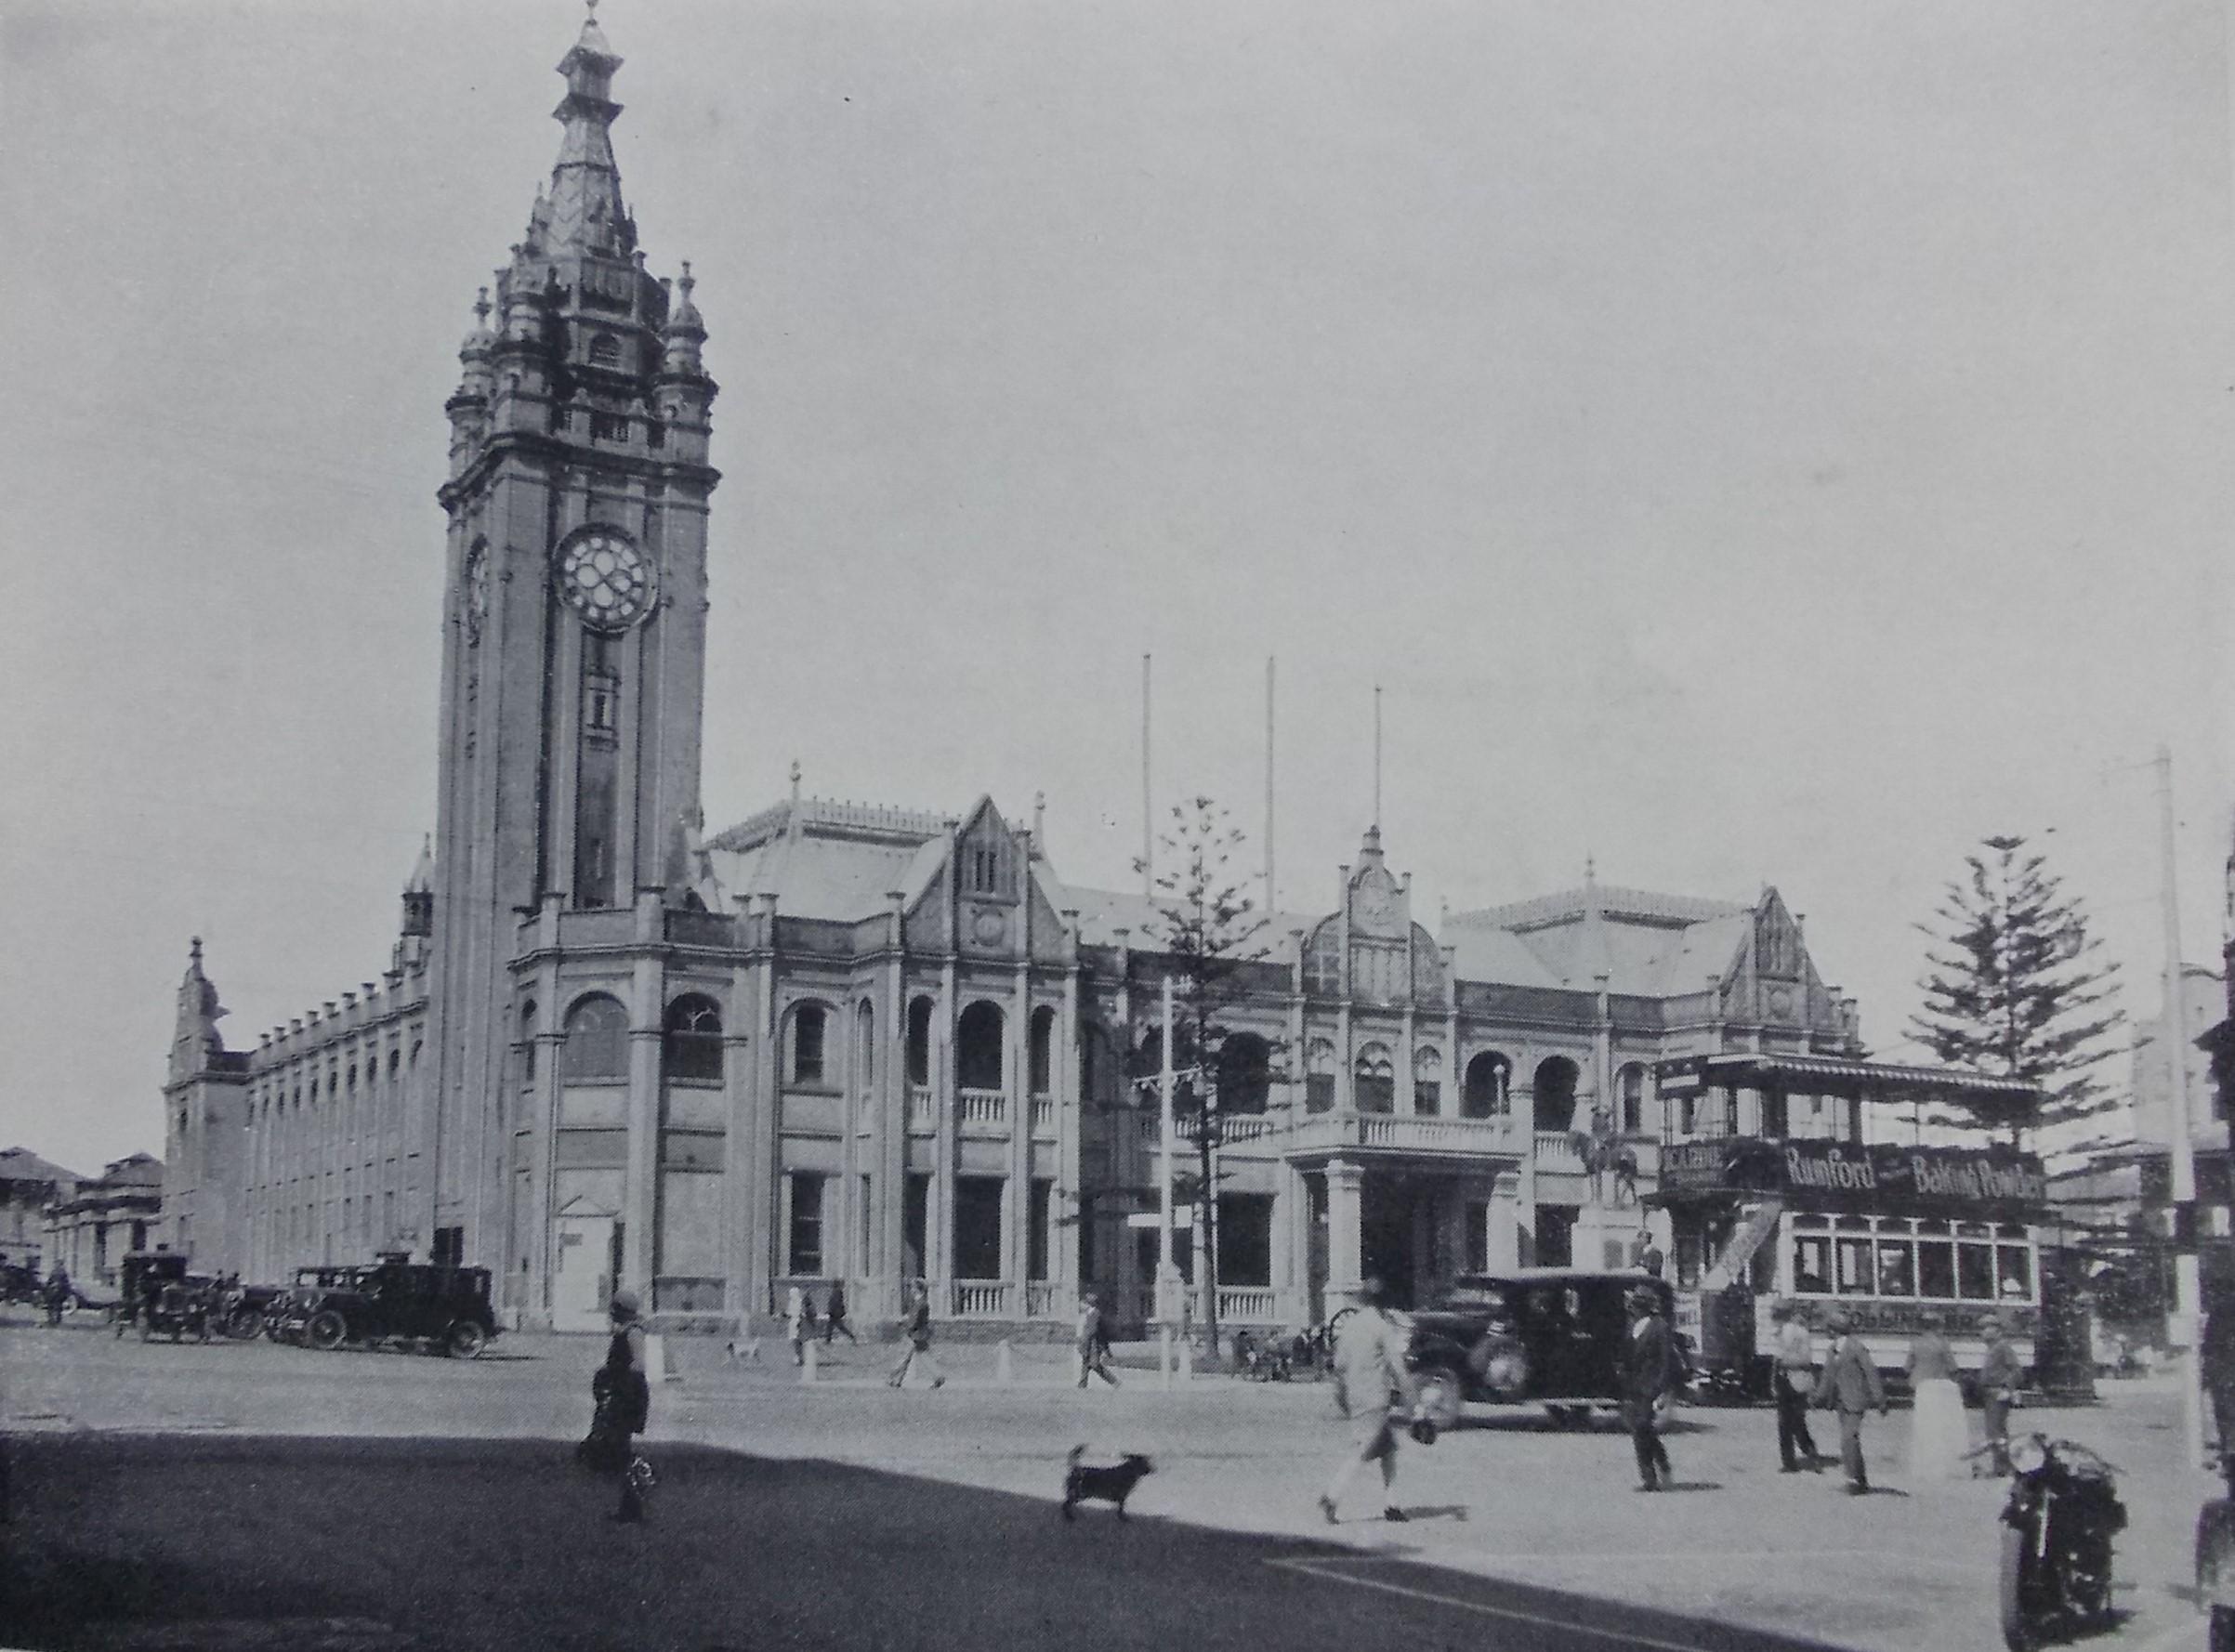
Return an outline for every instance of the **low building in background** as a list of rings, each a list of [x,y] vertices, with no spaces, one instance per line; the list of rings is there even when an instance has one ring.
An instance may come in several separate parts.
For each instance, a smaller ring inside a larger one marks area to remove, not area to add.
[[[70,1197],[83,1178],[20,1146],[0,1150],[0,1264],[43,1267],[47,1207]]]
[[[149,1249],[162,1217],[164,1162],[144,1151],[108,1163],[99,1176],[79,1181],[68,1195],[48,1206],[44,1228],[48,1268],[59,1262],[80,1288],[114,1288],[117,1265],[128,1252]]]

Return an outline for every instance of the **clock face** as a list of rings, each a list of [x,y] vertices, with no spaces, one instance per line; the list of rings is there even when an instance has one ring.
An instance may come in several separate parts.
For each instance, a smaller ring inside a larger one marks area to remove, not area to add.
[[[654,594],[654,574],[650,563],[631,542],[612,529],[589,529],[571,542],[561,553],[558,571],[559,587],[566,599],[588,623],[602,629],[622,630],[634,623],[649,611]]]
[[[468,643],[477,645],[482,636],[489,603],[489,570],[486,546],[478,543],[469,549],[465,570],[463,601],[463,617]]]

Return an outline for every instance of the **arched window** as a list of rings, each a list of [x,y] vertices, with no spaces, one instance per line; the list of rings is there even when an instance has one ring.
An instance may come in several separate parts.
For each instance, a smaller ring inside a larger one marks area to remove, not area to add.
[[[1534,1130],[1545,1133],[1563,1133],[1575,1128],[1575,1100],[1579,1070],[1575,1062],[1564,1056],[1549,1056],[1536,1066],[1533,1082]]]
[[[612,334],[600,333],[593,336],[589,346],[588,355],[591,365],[611,369],[619,367],[621,352],[619,341]]]
[[[856,1093],[865,1097],[872,1093],[874,1083],[875,1063],[874,1015],[872,1002],[863,998],[857,1006],[857,1042],[854,1082]]]
[[[681,1081],[717,1082],[723,1078],[722,1025],[718,1006],[709,997],[692,994],[679,997],[667,1007],[663,1034],[663,1069],[665,1079]]]
[[[1619,1099],[1619,1129],[1624,1135],[1641,1134],[1644,1127],[1644,1107],[1645,1075],[1641,1064],[1625,1064],[1617,1074],[1617,1092]]]
[[[957,1025],[955,1052],[956,1083],[962,1089],[998,1091],[1004,1089],[1004,1020],[999,1007],[983,1000],[972,1003],[964,1011]]]
[[[791,1020],[790,1082],[796,1085],[822,1085],[825,1081],[825,1042],[827,1017],[826,1010],[820,1004],[805,1003],[796,1008]]]
[[[1324,1112],[1333,1108],[1335,1098],[1335,1080],[1337,1069],[1337,1052],[1333,1042],[1325,1039],[1315,1039],[1308,1044],[1307,1055],[1307,1110],[1312,1112]]]
[[[1443,1065],[1441,1052],[1433,1046],[1424,1046],[1415,1051],[1413,1097],[1415,1114],[1423,1116],[1438,1116],[1440,1111]]]
[[[1228,1034],[1219,1044],[1216,1063],[1218,1110],[1229,1114],[1263,1114],[1268,1109],[1270,1076],[1270,1046],[1262,1036],[1245,1031]]]
[[[1052,1051],[1057,1016],[1054,1007],[1044,1005],[1033,1010],[1030,1024],[1029,1074],[1031,1094],[1034,1096],[1046,1096],[1052,1093]]]
[[[1354,1107],[1360,1113],[1390,1113],[1394,1106],[1394,1068],[1388,1047],[1376,1042],[1361,1046],[1354,1062]]]
[[[619,1001],[606,994],[593,994],[576,1002],[566,1016],[561,1075],[570,1081],[617,1082],[626,1078],[627,1044],[627,1016]]]
[[[536,1078],[537,1061],[536,1035],[538,1012],[536,1002],[531,999],[523,1003],[519,1015],[519,1067],[520,1088],[532,1087]],[[390,1073],[393,1078],[395,1057],[391,1055]]]
[[[1510,1113],[1511,1062],[1505,1055],[1488,1050],[1473,1056],[1466,1067],[1462,1097],[1462,1116],[1472,1119],[1506,1118]]]
[[[933,1001],[926,996],[911,1000],[908,1011],[906,1041],[906,1056],[908,1082],[912,1086],[924,1087],[930,1084],[930,1060]]]

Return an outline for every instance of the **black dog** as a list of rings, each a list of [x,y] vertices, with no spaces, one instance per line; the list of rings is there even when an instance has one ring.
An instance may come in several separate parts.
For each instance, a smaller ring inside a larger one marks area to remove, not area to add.
[[[1068,1454],[1061,1514],[1067,1520],[1072,1519],[1075,1506],[1083,1501],[1097,1500],[1113,1502],[1120,1519],[1126,1519],[1125,1501],[1142,1478],[1154,1472],[1150,1460],[1144,1455],[1130,1452],[1113,1466],[1084,1466],[1082,1461],[1085,1446],[1074,1446]]]

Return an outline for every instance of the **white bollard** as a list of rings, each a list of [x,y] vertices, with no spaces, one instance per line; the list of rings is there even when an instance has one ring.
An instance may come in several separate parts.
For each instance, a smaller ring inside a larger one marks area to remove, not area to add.
[[[678,1382],[682,1380],[680,1371],[669,1360],[664,1333],[647,1333],[645,1340],[646,1380],[651,1383]]]
[[[799,1369],[798,1382],[804,1385],[813,1384],[818,1380],[819,1346],[814,1341],[810,1340],[804,1344],[802,1363]]]
[[[1012,1386],[1015,1381],[1012,1346],[1009,1339],[1005,1338],[998,1342],[994,1377],[996,1386]]]
[[[1179,1379],[1182,1383],[1191,1383],[1194,1372],[1194,1351],[1191,1342],[1182,1340],[1179,1348]]]

